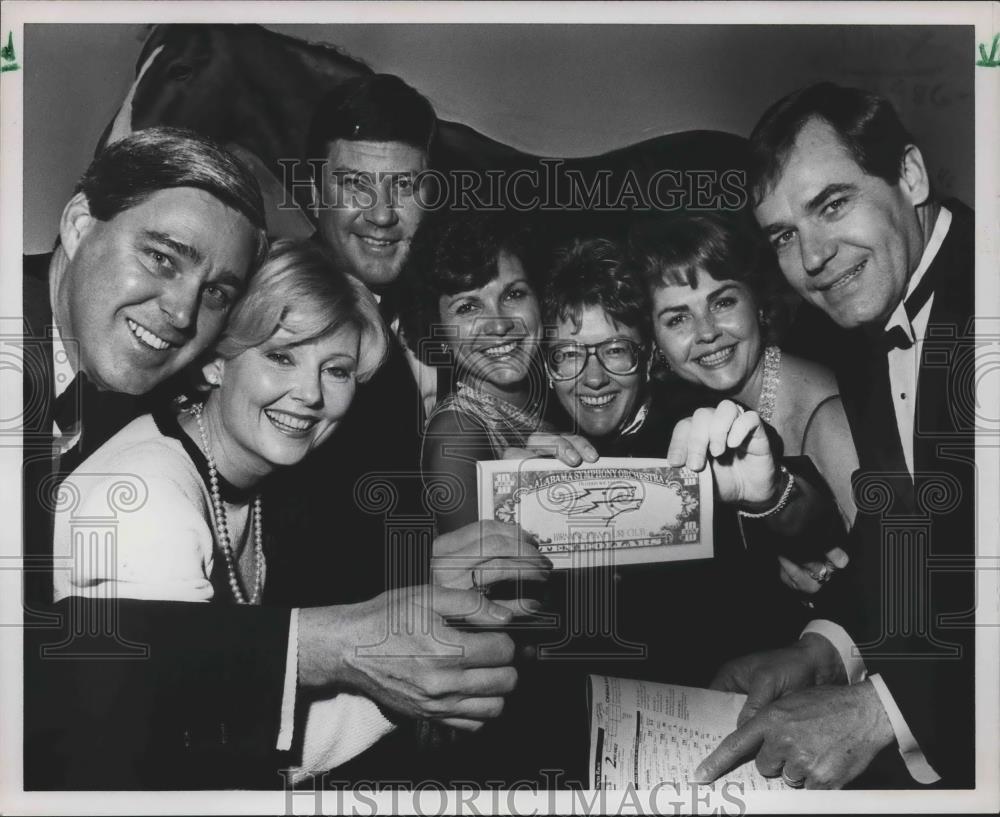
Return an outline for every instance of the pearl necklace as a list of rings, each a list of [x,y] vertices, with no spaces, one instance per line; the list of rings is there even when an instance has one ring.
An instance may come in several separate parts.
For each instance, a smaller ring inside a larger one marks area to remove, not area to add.
[[[231,545],[226,512],[221,497],[217,467],[209,445],[207,434],[202,420],[203,404],[199,403],[191,407],[195,417],[208,467],[213,521],[217,542],[225,557],[229,583],[233,596],[238,604],[256,605],[260,603],[265,567],[262,530],[262,504],[260,494],[255,499],[253,505],[254,551],[256,567],[256,575],[253,591],[248,601],[241,588],[238,577],[235,557]]]
[[[758,407],[758,414],[765,423],[771,424],[776,400],[778,387],[780,383],[780,373],[781,351],[778,346],[770,346],[765,349],[761,392]]]

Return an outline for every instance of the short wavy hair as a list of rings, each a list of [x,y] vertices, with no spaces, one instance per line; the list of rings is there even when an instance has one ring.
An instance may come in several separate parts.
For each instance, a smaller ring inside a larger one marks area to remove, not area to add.
[[[312,159],[326,158],[330,142],[341,140],[403,143],[429,153],[437,129],[437,118],[429,100],[395,74],[371,74],[346,79],[328,93],[317,103],[307,138],[307,156]]]
[[[109,221],[122,212],[137,206],[161,190],[186,187],[200,189],[247,218],[257,234],[254,268],[262,261],[267,249],[266,219],[264,203],[256,178],[236,157],[216,142],[191,130],[168,127],[156,127],[136,131],[106,147],[97,154],[76,186],[75,193],[85,194],[91,215],[102,221]]]
[[[749,137],[748,187],[752,193],[753,202],[756,207],[777,181],[800,132],[807,123],[814,119],[826,122],[834,131],[844,147],[866,174],[880,178],[892,185],[899,181],[903,157],[913,138],[903,125],[895,109],[887,99],[869,91],[823,82],[797,90],[778,101],[763,114]]]
[[[542,296],[543,321],[549,326],[570,320],[579,332],[583,311],[589,307],[600,307],[616,324],[638,330],[643,343],[647,345],[651,337],[651,312],[647,291],[626,262],[625,254],[621,245],[607,238],[578,238],[569,243],[561,245],[554,250]]]
[[[296,332],[306,340],[323,338],[347,326],[355,326],[361,335],[356,380],[364,383],[372,377],[388,356],[389,336],[374,297],[364,284],[343,270],[326,248],[311,240],[283,239],[273,243],[267,256],[245,293],[232,309],[226,328],[209,355],[230,359],[265,342],[281,328]]]
[[[399,313],[403,337],[407,346],[426,363],[432,347],[427,341],[434,337],[434,327],[441,322],[439,303],[441,297],[482,287],[497,277],[499,257],[505,253],[514,257],[521,263],[532,286],[537,290],[538,247],[535,233],[521,216],[504,212],[441,212],[426,216],[414,237],[398,281]]]
[[[661,215],[638,223],[630,230],[627,250],[630,266],[646,286],[650,298],[663,286],[696,286],[698,270],[702,270],[716,281],[735,280],[747,286],[763,313],[762,328],[766,343],[777,343],[788,321],[789,307],[793,294],[780,273],[774,250],[745,215],[722,212],[704,212]]]

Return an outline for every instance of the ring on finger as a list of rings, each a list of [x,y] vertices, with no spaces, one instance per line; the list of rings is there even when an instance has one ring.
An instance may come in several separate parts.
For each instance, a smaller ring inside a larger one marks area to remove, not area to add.
[[[805,782],[805,778],[790,778],[788,774],[783,768],[781,776],[783,781],[788,787],[796,789],[802,788]]]
[[[472,588],[482,595],[486,595],[489,591],[489,587],[481,583],[477,575],[477,568],[470,571],[471,574]]]
[[[823,584],[829,581],[833,574],[835,568],[828,562],[817,571],[810,571],[809,574],[811,578],[819,584]]]

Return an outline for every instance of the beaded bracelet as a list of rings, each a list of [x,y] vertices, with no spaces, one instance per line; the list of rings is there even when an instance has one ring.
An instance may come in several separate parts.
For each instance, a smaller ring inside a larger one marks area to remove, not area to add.
[[[760,512],[752,512],[740,509],[738,511],[738,515],[743,518],[756,519],[760,519],[768,517],[780,512],[787,504],[795,484],[795,480],[794,475],[790,473],[784,465],[780,465],[780,472],[787,477],[787,484],[776,504],[767,510]]]

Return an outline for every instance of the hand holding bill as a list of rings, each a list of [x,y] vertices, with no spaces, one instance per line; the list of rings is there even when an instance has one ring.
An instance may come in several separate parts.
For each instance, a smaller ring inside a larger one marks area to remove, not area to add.
[[[537,457],[553,457],[574,468],[584,463],[594,463],[600,458],[596,449],[584,436],[572,434],[560,434],[544,432],[536,432],[530,435],[523,448],[512,447],[505,450],[503,456],[504,460],[516,460]]]
[[[502,712],[503,698],[516,684],[517,674],[512,665],[516,648],[508,635],[498,632],[471,632],[450,627],[447,620],[460,617],[473,626],[501,627],[510,622],[512,612],[471,590],[458,590],[428,585],[391,590],[361,604],[302,609],[299,618],[299,684],[308,687],[338,686],[366,696],[387,709],[407,717],[433,719],[458,729],[475,730]]]
[[[753,506],[773,504],[781,488],[781,479],[762,420],[756,412],[743,410],[732,400],[724,400],[714,408],[700,408],[691,417],[680,421],[674,428],[667,457],[671,466],[684,466],[698,473],[710,463],[720,496],[723,501]]]

